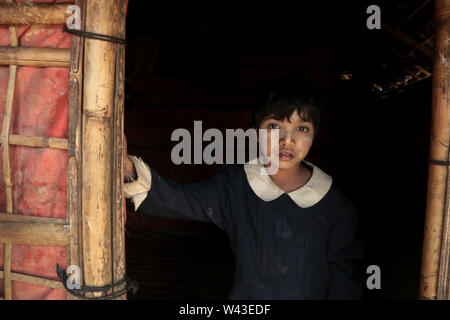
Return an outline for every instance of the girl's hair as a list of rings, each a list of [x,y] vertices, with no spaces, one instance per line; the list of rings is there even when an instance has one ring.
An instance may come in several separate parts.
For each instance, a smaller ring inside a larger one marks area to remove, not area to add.
[[[281,121],[285,119],[289,120],[292,114],[297,111],[299,116],[305,121],[311,122],[314,127],[314,136],[318,132],[320,124],[320,113],[318,105],[318,100],[316,91],[305,78],[297,76],[275,80],[267,83],[260,88],[255,100],[253,116],[253,124],[257,130],[262,122],[266,117],[269,117]]]

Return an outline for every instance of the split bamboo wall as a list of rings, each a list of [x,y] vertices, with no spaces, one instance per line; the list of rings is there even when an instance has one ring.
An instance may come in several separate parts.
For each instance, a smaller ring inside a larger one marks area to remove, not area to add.
[[[109,1],[99,0],[78,0],[73,3],[55,4],[16,4],[9,0],[0,4],[0,24],[9,25],[10,47],[0,47],[0,64],[9,66],[9,76],[1,137],[3,176],[6,194],[6,212],[0,214],[0,242],[4,247],[4,270],[0,272],[0,279],[4,280],[5,299],[12,300],[11,281],[20,281],[58,289],[65,289],[60,281],[16,273],[11,270],[11,246],[17,244],[67,247],[67,265],[80,265],[82,272],[82,285],[100,286],[116,282],[125,275],[123,194],[122,189],[122,153],[124,82],[124,46],[103,41],[72,36],[72,49],[39,48],[19,47],[15,24],[65,24],[68,18],[67,7],[76,3],[81,9],[82,29],[125,39],[126,0]],[[9,144],[38,148],[52,148],[68,150],[67,195],[67,210],[66,219],[36,217],[16,215],[13,207]],[[10,133],[10,126],[17,70],[21,66],[70,68],[69,85],[69,100],[68,139],[14,135]],[[75,298],[68,293],[67,299]],[[125,294],[118,299],[126,299]],[[85,75],[83,80],[83,63]]]

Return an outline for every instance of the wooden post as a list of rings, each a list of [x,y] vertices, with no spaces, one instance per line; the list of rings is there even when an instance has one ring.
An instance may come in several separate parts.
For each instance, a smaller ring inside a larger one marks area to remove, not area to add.
[[[113,274],[114,267],[113,254],[118,255],[124,259],[124,248],[113,247],[114,243],[113,238],[115,232],[123,232],[123,223],[120,231],[114,228],[113,217],[117,214],[112,210],[117,206],[113,205],[117,198],[117,183],[123,183],[115,179],[116,170],[114,168],[117,161],[116,149],[117,138],[121,133],[115,124],[124,119],[115,119],[117,104],[115,97],[116,93],[116,56],[119,45],[111,42],[85,38],[84,42],[83,101],[81,122],[81,186],[82,240],[84,284],[88,286],[101,286],[110,284],[115,280]],[[86,0],[86,30],[90,32],[117,37],[119,33],[120,24],[125,24],[124,18],[120,22],[120,18],[123,1]]]
[[[439,164],[430,163],[429,170],[426,213],[419,294],[419,299],[449,299],[449,271],[448,267],[449,261],[450,239],[449,194],[450,190],[449,177],[449,166],[444,163]],[[435,5],[435,31],[436,35],[435,40],[434,68],[433,72],[432,109],[430,148],[429,155],[431,160],[445,161],[449,161],[450,123],[450,92],[449,88],[450,80],[449,66],[450,62],[450,49],[448,40],[450,36],[450,0],[436,0]]]

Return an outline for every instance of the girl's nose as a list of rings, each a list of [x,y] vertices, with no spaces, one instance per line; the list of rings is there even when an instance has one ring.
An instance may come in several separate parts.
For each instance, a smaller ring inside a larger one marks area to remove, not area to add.
[[[295,135],[292,134],[290,130],[282,130],[282,132],[280,132],[280,144],[286,145],[295,144]]]

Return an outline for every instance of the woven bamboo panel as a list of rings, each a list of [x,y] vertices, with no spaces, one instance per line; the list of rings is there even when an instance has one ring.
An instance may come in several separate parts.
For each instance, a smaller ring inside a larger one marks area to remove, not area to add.
[[[68,140],[59,138],[26,136],[10,134],[11,120],[18,66],[61,67],[70,67],[70,49],[40,48],[31,48],[19,47],[16,26],[9,25],[10,47],[0,47],[0,64],[9,64],[9,73],[2,129],[0,136],[3,174],[2,178],[5,186],[6,200],[6,213],[0,213],[0,241],[4,246],[4,269],[0,273],[0,279],[4,280],[5,300],[12,300],[11,281],[20,281],[63,290],[63,286],[59,281],[12,272],[11,267],[12,244],[63,246],[69,246],[68,222],[62,219],[15,215],[13,204],[9,145],[17,145],[29,147],[48,148],[68,150]],[[70,4],[49,4],[29,5],[12,3],[8,4],[2,3],[0,7],[0,24],[26,24],[30,23],[49,24],[64,23],[67,18],[66,10]]]

